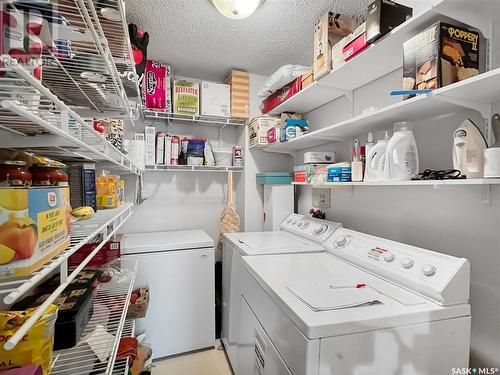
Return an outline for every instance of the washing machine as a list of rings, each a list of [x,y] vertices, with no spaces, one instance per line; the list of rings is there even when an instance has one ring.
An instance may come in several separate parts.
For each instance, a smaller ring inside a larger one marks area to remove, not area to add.
[[[278,373],[298,375],[355,375],[392,374],[416,375],[451,374],[453,368],[468,368],[471,320],[469,300],[470,265],[467,260],[341,228],[325,242],[326,253],[243,256],[244,271],[241,276],[242,302],[247,304],[250,311],[240,322],[240,335],[238,345],[240,375],[261,374]],[[264,331],[266,340],[261,340]]]
[[[248,256],[295,253],[308,253],[323,252],[325,248],[321,245],[342,225],[335,222],[311,218],[297,214],[289,214],[282,223],[280,231],[229,233],[225,235],[223,254],[223,281],[222,328],[221,338],[234,371],[238,374],[238,362],[237,347],[240,317],[240,307],[241,290],[239,277],[243,273],[242,256]]]

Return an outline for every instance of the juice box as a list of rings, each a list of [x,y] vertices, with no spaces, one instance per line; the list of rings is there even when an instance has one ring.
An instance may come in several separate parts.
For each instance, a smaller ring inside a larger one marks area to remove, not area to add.
[[[69,246],[70,240],[69,187],[55,187],[49,188],[0,188],[0,279],[28,275],[37,270],[51,259]]]

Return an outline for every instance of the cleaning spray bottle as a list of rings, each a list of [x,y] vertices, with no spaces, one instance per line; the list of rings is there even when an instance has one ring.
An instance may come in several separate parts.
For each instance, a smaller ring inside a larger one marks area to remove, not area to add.
[[[389,181],[401,181],[410,180],[418,175],[419,167],[419,163],[418,152],[416,142],[411,128],[412,124],[409,122],[399,122],[394,124],[394,133],[387,145],[386,151],[384,171],[384,180]]]
[[[388,131],[386,131],[384,139],[378,140],[376,144],[370,148],[366,156],[365,175],[364,182],[376,181],[382,181],[384,178],[385,156],[388,142],[389,142],[390,136]]]

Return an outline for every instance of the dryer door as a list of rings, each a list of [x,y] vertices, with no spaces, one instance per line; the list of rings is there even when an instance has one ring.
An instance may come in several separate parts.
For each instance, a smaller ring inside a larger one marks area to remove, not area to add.
[[[245,299],[241,296],[241,309],[240,332],[238,347],[238,370],[235,375],[292,375],[288,368],[255,316]]]

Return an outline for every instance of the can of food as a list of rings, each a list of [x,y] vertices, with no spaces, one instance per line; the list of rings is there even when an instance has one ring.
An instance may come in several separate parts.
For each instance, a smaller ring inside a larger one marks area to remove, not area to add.
[[[232,161],[233,166],[243,166],[243,154],[242,147],[238,145],[234,145],[236,146],[233,146],[233,163]]]

